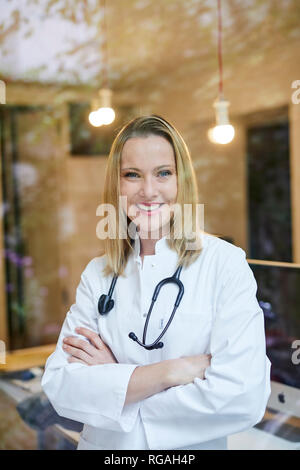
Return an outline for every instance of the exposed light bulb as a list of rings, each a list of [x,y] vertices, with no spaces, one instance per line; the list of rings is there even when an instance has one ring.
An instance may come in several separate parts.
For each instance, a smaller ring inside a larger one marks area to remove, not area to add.
[[[91,105],[91,111],[89,114],[88,118],[91,125],[95,127],[99,127],[103,124],[101,116],[98,114],[98,110],[100,106],[100,102],[99,99],[93,99]]]
[[[107,125],[111,124],[114,120],[115,118],[115,114],[114,110],[110,107],[100,107],[97,112],[99,116],[99,120],[100,118],[102,122],[102,124]]]
[[[214,106],[216,114],[216,127],[209,129],[208,134],[209,139],[214,143],[225,144],[229,143],[233,140],[235,133],[234,127],[229,123],[228,114],[228,110],[229,102],[223,99],[219,99],[215,101]]]
[[[99,90],[98,94],[100,94],[98,98],[92,101],[92,110],[89,116],[89,121],[94,127],[98,127],[102,125],[109,125],[114,121],[115,117],[115,113],[111,106],[112,90],[103,88]]]
[[[214,143],[225,144],[229,143],[233,140],[235,133],[234,127],[232,125],[228,124],[226,125],[220,125],[216,126],[208,131],[208,135],[210,140]]]
[[[98,110],[94,111],[92,111],[89,115],[89,120],[90,124],[94,126],[95,127],[101,127],[99,126],[103,125],[102,116],[100,115]]]

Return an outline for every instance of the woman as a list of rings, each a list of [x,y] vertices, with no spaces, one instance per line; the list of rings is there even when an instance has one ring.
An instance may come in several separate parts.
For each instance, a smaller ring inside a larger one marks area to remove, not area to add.
[[[228,435],[250,428],[263,418],[270,391],[270,363],[266,356],[263,315],[256,298],[257,286],[242,249],[200,230],[197,207],[197,188],[191,160],[187,147],[177,130],[163,118],[154,115],[135,119],[123,127],[115,139],[108,160],[104,191],[104,206],[116,208],[107,218],[108,236],[104,242],[105,254],[90,261],[82,274],[75,303],[67,314],[55,351],[47,361],[42,386],[59,415],[84,423],[78,449],[225,449]],[[163,279],[171,277],[176,272],[178,282],[162,286],[150,316],[148,312],[156,285]],[[193,208],[184,220],[182,208]],[[103,225],[97,227],[98,236],[103,236]],[[175,300],[181,297],[177,310],[173,310]],[[146,320],[148,330],[143,334]],[[167,325],[172,312],[172,322]]]

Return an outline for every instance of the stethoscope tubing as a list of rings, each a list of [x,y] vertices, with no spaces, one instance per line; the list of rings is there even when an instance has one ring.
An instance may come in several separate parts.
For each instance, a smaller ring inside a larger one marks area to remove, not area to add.
[[[145,322],[143,333],[143,341],[141,342],[137,337],[134,332],[130,332],[128,336],[134,341],[147,350],[158,349],[162,348],[164,345],[160,340],[164,335],[169,327],[174,317],[176,311],[184,294],[184,286],[180,279],[182,267],[181,264],[176,270],[173,276],[166,278],[159,282],[155,288],[152,298],[151,304]],[[166,325],[161,333],[153,343],[146,345],[146,336],[149,322],[153,307],[156,301],[162,287],[167,284],[172,284],[171,283],[176,284],[179,289],[173,309],[172,313]],[[101,315],[107,314],[114,306],[114,300],[111,298],[118,278],[118,276],[114,275],[107,295],[103,294],[99,299],[98,306],[98,310]]]

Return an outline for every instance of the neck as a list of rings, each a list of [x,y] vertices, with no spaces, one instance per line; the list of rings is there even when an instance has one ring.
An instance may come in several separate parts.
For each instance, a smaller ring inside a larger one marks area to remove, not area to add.
[[[154,255],[155,253],[155,246],[157,242],[165,236],[167,235],[167,231],[160,231],[159,236],[153,238],[145,236],[145,234],[141,233],[139,234],[140,244],[140,256]]]
[[[155,245],[158,240],[159,239],[144,239],[140,238],[140,256],[154,255],[155,253]]]

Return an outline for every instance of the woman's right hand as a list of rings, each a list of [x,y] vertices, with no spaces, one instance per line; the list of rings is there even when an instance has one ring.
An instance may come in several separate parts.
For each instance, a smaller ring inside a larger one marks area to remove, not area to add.
[[[184,385],[193,382],[196,377],[201,379],[205,379],[205,369],[210,365],[211,361],[211,354],[198,354],[200,355],[187,356],[169,360],[168,369],[169,370],[168,379],[171,386]]]

